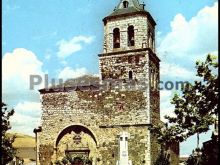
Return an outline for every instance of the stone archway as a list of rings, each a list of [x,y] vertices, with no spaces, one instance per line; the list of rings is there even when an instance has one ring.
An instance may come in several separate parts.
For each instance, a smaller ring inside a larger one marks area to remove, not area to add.
[[[97,148],[98,144],[97,139],[95,135],[90,129],[85,126],[81,125],[71,125],[66,127],[59,133],[55,142],[56,154],[56,159],[61,159],[67,155],[69,155],[73,158],[82,157],[89,160],[94,161],[94,158],[96,158],[97,152]]]

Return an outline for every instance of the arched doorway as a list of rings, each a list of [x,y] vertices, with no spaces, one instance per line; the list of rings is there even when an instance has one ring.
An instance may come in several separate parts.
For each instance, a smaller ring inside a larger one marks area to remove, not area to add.
[[[58,135],[55,143],[55,147],[57,151],[56,154],[56,158],[61,161],[63,157],[67,158],[68,157],[71,162],[72,165],[83,165],[83,162],[87,161],[91,162],[94,161],[90,159],[98,157],[97,156],[97,142],[96,138],[94,134],[91,130],[84,126],[80,125],[72,125],[63,129]]]

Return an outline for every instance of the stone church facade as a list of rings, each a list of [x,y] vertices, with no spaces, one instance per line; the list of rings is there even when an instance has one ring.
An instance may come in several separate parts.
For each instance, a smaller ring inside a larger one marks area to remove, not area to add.
[[[126,140],[128,144],[128,156],[133,165],[153,165],[160,151],[160,146],[155,138],[148,128],[152,125],[156,125],[160,122],[160,95],[157,86],[159,79],[160,60],[155,53],[155,28],[156,24],[150,13],[144,9],[145,4],[141,4],[136,0],[120,0],[119,5],[114,9],[113,13],[103,19],[104,25],[104,34],[103,53],[98,55],[99,59],[100,78],[86,76],[76,83],[65,84],[61,87],[40,90],[42,107],[41,130],[37,135],[37,145],[38,157],[37,164],[46,165],[61,159],[67,154],[74,156],[84,156],[91,160],[93,165],[115,165],[119,159],[119,137],[122,132],[126,132],[130,135]],[[173,163],[173,165],[178,164],[178,149],[171,155]]]

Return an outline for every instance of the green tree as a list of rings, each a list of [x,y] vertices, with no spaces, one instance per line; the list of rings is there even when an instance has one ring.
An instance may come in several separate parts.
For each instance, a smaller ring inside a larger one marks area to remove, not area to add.
[[[12,161],[16,153],[16,150],[13,148],[12,143],[14,142],[15,136],[11,137],[7,135],[7,131],[11,129],[9,118],[14,114],[14,109],[8,110],[7,105],[4,103],[2,103],[2,107],[1,116],[2,117],[1,124],[1,133],[2,137],[1,156],[1,162],[2,164],[6,164],[11,161]]]
[[[218,114],[218,88],[219,90],[218,83],[219,81],[217,73],[218,64],[216,56],[208,55],[205,62],[196,62],[196,65],[198,80],[194,81],[194,83],[188,83],[182,90],[182,94],[175,94],[171,102],[175,107],[174,111],[175,117],[165,116],[168,121],[167,123],[152,127],[152,131],[157,135],[159,142],[167,142],[175,140],[176,141],[181,142],[185,140],[189,137],[193,135],[197,134],[197,146],[199,146],[199,134],[205,132],[209,131],[210,125],[214,125],[215,118]]]

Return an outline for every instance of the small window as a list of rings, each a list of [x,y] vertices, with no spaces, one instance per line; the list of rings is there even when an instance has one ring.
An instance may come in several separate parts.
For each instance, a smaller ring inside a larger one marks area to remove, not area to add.
[[[133,72],[131,71],[129,71],[129,78],[130,80],[133,79]]]
[[[129,4],[129,2],[128,1],[124,1],[123,3],[123,7],[126,8],[128,8]]]
[[[129,26],[128,29],[128,46],[135,46],[134,33],[134,26]]]
[[[128,141],[128,137],[125,137],[125,141]]]
[[[120,32],[119,28],[115,28],[113,31],[113,48],[120,48]]]
[[[123,141],[123,137],[120,137],[120,141]]]

